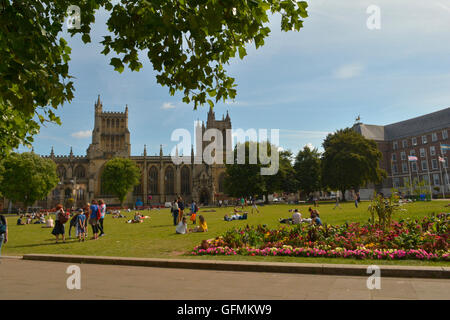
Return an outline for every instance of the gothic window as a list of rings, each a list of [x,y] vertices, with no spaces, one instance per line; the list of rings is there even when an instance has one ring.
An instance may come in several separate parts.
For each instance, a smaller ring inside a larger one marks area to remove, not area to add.
[[[85,168],[82,166],[80,165],[76,167],[74,172],[74,176],[79,179],[87,177],[86,176]]]
[[[57,169],[57,173],[60,179],[65,179],[66,177],[66,170],[64,166],[63,165],[59,165]]]
[[[170,194],[174,194],[174,171],[172,167],[168,167],[165,171],[165,178],[164,176],[165,183],[165,193],[166,195]]]
[[[70,188],[66,188],[65,191],[65,199],[71,198],[72,196],[72,190]]]
[[[152,166],[149,172],[148,191],[148,192],[150,195],[154,195],[158,194],[158,169],[154,166]]]
[[[184,166],[181,171],[181,193],[186,195],[189,194],[190,194],[190,172],[188,167]]]

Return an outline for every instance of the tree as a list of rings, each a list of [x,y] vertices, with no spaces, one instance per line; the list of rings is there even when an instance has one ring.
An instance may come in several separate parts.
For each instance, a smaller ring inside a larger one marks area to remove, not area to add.
[[[295,173],[292,164],[292,152],[288,150],[284,150],[279,153],[279,168],[278,172],[274,175],[267,175],[263,176],[264,183],[265,189],[266,202],[268,202],[268,195],[277,192],[294,192],[298,191],[297,182],[295,178]],[[269,150],[275,147],[272,146]]]
[[[320,154],[316,148],[311,150],[308,146],[305,146],[304,149],[299,151],[296,157],[294,167],[296,180],[298,181],[298,185],[301,190],[307,195],[311,193],[316,191],[321,190],[321,165]]]
[[[91,24],[95,22],[95,13],[102,8],[110,15],[107,22],[109,34],[104,36],[102,55],[112,55],[110,63],[119,73],[127,66],[131,71],[138,71],[143,67],[138,54],[144,51],[157,73],[157,82],[163,86],[167,86],[171,95],[178,91],[183,91],[183,103],[194,102],[194,108],[207,102],[211,106],[220,100],[234,99],[236,92],[234,79],[228,76],[225,67],[237,53],[242,60],[246,54],[246,47],[252,41],[257,48],[263,45],[271,30],[268,26],[270,14],[281,13],[281,30],[286,31],[294,30],[299,31],[303,26],[303,19],[307,17],[307,5],[306,1],[282,0],[155,0],[118,1],[114,4],[107,0],[82,0],[74,2],[70,0],[2,0],[0,6],[0,111],[9,117],[22,118],[26,125],[21,127],[18,120],[9,122],[13,125],[13,131],[0,130],[0,146],[6,145],[5,154],[22,143],[29,144],[39,125],[47,121],[60,122],[55,112],[59,106],[72,100],[74,89],[69,67],[71,49],[60,35],[67,17],[69,6],[75,4],[80,8],[81,19],[79,28],[72,28],[68,30],[72,36],[80,34],[84,43],[90,43]],[[15,139],[8,138],[10,133]]]
[[[268,168],[271,164],[262,164],[259,157],[255,163],[251,165],[249,154],[253,147],[258,156],[260,153],[260,148],[267,150],[267,156],[271,157],[272,153],[277,147],[267,142],[258,143],[254,142],[247,142],[244,144],[245,152],[245,163],[237,163],[238,148],[243,144],[238,144],[234,150],[234,154],[235,164],[226,164],[225,189],[227,194],[231,196],[238,197],[242,196],[247,197],[264,194],[266,197],[266,201],[268,201],[268,195],[278,191],[284,191],[291,192],[296,190],[295,181],[291,161],[292,152],[288,151],[277,152],[278,156],[278,169],[273,175],[261,175],[261,168]]]
[[[141,179],[141,173],[139,167],[137,167],[135,163],[129,159],[125,158],[113,158],[106,163],[103,171],[101,176],[101,180],[105,191],[114,195],[118,197],[121,207],[128,193],[133,190],[133,187],[139,184]]]
[[[31,206],[35,201],[44,199],[51,190],[55,188],[59,181],[56,171],[56,165],[52,160],[43,158],[31,152],[32,153],[11,153],[2,160],[3,171],[2,175],[3,181],[0,185],[0,193],[8,199],[14,202],[21,202],[27,207]]]
[[[249,158],[250,146],[259,148],[259,144],[252,142],[247,142],[244,144],[245,152],[245,163],[241,164],[237,162],[238,149],[242,144],[236,144],[234,151],[234,158],[235,162],[232,164],[226,164],[226,173],[224,183],[225,193],[233,197],[248,197],[263,194],[265,190],[264,180],[260,173],[260,171],[262,166],[259,160],[254,164],[250,164]]]
[[[357,132],[350,128],[345,128],[327,136],[323,143],[324,152],[321,159],[322,167],[323,184],[334,190],[338,190],[342,192],[343,200],[345,200],[345,191],[350,189],[359,190],[360,186],[370,182],[377,183],[381,182],[382,178],[386,177],[386,172],[380,168],[379,163],[382,158],[382,154],[379,150],[375,141],[367,139]]]

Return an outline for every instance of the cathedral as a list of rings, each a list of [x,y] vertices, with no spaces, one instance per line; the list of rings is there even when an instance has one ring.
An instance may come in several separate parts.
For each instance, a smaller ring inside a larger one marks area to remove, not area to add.
[[[136,205],[162,205],[173,200],[180,195],[186,203],[194,200],[201,204],[211,204],[221,200],[227,199],[224,188],[225,165],[219,164],[194,163],[195,158],[193,148],[191,152],[190,163],[174,164],[170,155],[164,155],[161,145],[159,155],[151,156],[147,155],[146,147],[141,157],[131,155],[130,133],[128,127],[128,106],[124,112],[111,112],[103,111],[100,95],[95,103],[95,120],[92,135],[92,141],[87,150],[86,156],[74,156],[71,150],[69,155],[59,156],[55,155],[52,148],[50,155],[44,157],[53,160],[57,166],[57,171],[60,181],[57,187],[48,195],[47,199],[39,201],[36,205],[43,208],[54,207],[57,203],[66,204],[68,199],[73,198],[76,206],[82,206],[93,199],[102,199],[109,205],[119,205],[119,199],[103,191],[101,177],[104,165],[110,159],[116,157],[124,157],[133,160],[141,171],[141,183],[134,188],[128,195],[124,204],[132,207]],[[216,120],[214,111],[210,109],[208,113],[206,127],[203,121],[196,130],[203,134],[207,129],[214,128],[224,132],[232,127],[229,115],[223,116],[221,120]],[[205,147],[202,142],[201,150]]]

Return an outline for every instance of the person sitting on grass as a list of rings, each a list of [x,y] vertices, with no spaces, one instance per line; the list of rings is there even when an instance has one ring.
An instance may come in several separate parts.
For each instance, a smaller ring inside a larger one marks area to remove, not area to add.
[[[314,223],[319,226],[323,226],[323,225],[319,216],[315,214],[313,214],[311,220],[312,218],[312,223]]]
[[[319,211],[315,209],[312,209],[310,206],[308,210],[310,213],[311,220],[313,217],[313,215],[315,215],[319,217],[320,215]]]
[[[203,215],[200,215],[199,218],[199,225],[195,228],[188,231],[190,232],[206,232],[208,231],[207,224]]]
[[[20,215],[17,221],[17,225],[25,225],[25,222],[23,222],[23,215]]]
[[[138,213],[140,212],[136,212],[134,218],[132,220],[128,220],[127,223],[142,223],[143,221],[143,217]]]
[[[189,232],[187,228],[187,224],[186,217],[183,217],[181,221],[180,221],[176,227],[176,233],[179,234],[185,234]]]

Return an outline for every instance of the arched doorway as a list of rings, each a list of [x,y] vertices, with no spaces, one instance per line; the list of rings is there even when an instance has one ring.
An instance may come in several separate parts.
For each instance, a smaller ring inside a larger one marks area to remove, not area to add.
[[[209,203],[209,193],[207,189],[202,189],[202,191],[200,193],[200,204],[204,205],[208,205]]]

